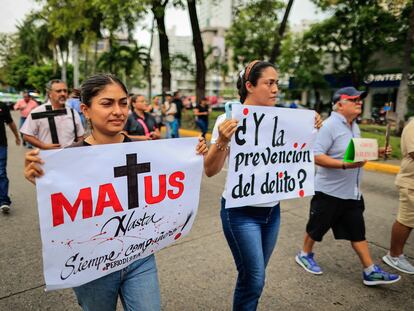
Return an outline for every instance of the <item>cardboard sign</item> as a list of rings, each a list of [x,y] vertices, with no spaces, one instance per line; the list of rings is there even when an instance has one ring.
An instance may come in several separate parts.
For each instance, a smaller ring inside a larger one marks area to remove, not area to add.
[[[378,143],[376,139],[362,138],[353,138],[350,142],[345,153],[344,162],[361,162],[367,160],[378,160]]]
[[[45,282],[48,290],[78,286],[126,267],[136,260],[152,254],[186,235],[190,230],[197,212],[203,164],[203,157],[196,154],[195,149],[198,142],[198,138],[184,138],[180,139],[101,145],[46,151],[41,151],[40,156],[45,162],[44,167],[45,175],[37,180],[37,196],[43,252],[43,261]]]
[[[314,128],[315,112],[310,110],[305,110],[239,105],[233,105],[232,114],[233,118],[240,120],[238,128],[232,138],[229,157],[229,166],[226,187],[226,208],[267,203],[285,199],[314,195],[314,159],[312,147],[316,132]]]

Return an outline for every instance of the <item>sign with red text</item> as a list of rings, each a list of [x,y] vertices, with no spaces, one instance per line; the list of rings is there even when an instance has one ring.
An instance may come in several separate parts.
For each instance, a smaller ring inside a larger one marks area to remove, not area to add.
[[[306,110],[240,105],[233,105],[232,117],[239,120],[238,128],[232,139],[230,147],[228,176],[226,186],[226,208],[268,203],[280,200],[314,195],[314,157],[312,148],[316,132],[314,128],[315,112],[310,110]]]
[[[378,143],[376,139],[362,138],[353,138],[350,142],[345,153],[344,160],[346,162],[361,162],[367,160],[378,160]]]
[[[198,138],[184,138],[180,139],[90,146],[47,151],[41,151],[40,156],[46,163],[42,166],[46,174],[37,180],[37,196],[43,252],[43,261],[46,289],[50,290],[78,286],[126,267],[137,259],[146,257],[180,239],[189,233],[197,212],[203,166],[203,157],[195,153]]]

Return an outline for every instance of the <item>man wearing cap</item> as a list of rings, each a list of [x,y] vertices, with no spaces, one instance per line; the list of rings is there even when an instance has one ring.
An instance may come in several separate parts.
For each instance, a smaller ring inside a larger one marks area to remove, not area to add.
[[[332,229],[335,239],[349,240],[353,248],[359,257],[364,269],[363,274],[363,282],[366,286],[393,283],[399,280],[400,276],[385,272],[378,266],[374,264],[369,252],[368,245],[365,236],[365,225],[363,216],[364,202],[360,189],[362,170],[365,162],[347,163],[343,161],[346,150],[351,139],[360,137],[360,131],[355,119],[362,113],[362,100],[368,93],[359,91],[352,87],[346,87],[338,90],[333,97],[333,111],[331,115],[324,123],[317,136],[314,147],[315,163],[319,166],[315,178],[315,194],[311,201],[310,214],[306,229],[303,248],[295,257],[296,262],[308,272],[315,274],[322,274],[322,271],[314,259],[313,248],[315,241],[321,242],[328,230]],[[384,154],[386,148],[380,148],[379,153]],[[386,153],[391,153],[389,148]]]
[[[389,252],[382,258],[385,263],[402,272],[410,274],[414,274],[414,267],[403,254],[403,250],[406,242],[414,226],[414,120],[411,120],[405,127],[402,133],[401,140],[401,149],[403,157],[399,174],[397,176],[395,183],[399,189],[399,208],[397,217],[392,227],[391,242],[391,246]]]

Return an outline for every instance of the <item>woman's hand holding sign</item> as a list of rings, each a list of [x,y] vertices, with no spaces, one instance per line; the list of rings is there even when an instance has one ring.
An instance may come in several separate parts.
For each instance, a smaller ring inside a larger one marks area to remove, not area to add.
[[[378,150],[378,154],[379,158],[380,158],[384,157],[384,153],[388,158],[391,156],[392,152],[392,148],[390,145],[386,147],[380,147]]]
[[[218,127],[219,135],[218,141],[222,144],[228,144],[230,141],[232,136],[235,132],[237,129],[238,124],[238,120],[234,119],[227,119]]]
[[[319,130],[322,126],[323,121],[319,113],[316,112],[315,115],[315,128]]]
[[[224,165],[225,160],[228,154],[229,149],[228,145],[231,140],[231,138],[237,129],[238,124],[238,120],[234,119],[225,119],[218,127],[218,137],[215,144],[214,142],[211,146],[210,151],[205,158],[205,172],[208,177],[213,176],[219,172],[220,172]]]
[[[198,136],[199,142],[196,147],[196,152],[198,155],[202,155],[205,156],[207,154],[208,150],[208,149],[205,138],[204,139],[201,135],[199,138]]]
[[[42,159],[38,156],[39,152],[39,149],[35,149],[26,153],[25,158],[25,167],[24,172],[25,178],[31,182],[31,183],[35,184],[35,178],[37,177],[41,177],[44,173],[40,165],[44,163]]]

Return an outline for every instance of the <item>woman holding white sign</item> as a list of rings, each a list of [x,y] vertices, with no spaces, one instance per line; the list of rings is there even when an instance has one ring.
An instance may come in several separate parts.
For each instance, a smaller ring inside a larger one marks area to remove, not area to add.
[[[154,254],[134,261],[127,267],[80,286],[73,289],[83,310],[116,310],[117,300],[119,295],[125,310],[160,310],[160,295],[156,264]],[[82,142],[76,146],[86,146],[115,143],[130,142],[129,138],[122,133],[128,117],[128,93],[126,88],[120,80],[112,75],[98,74],[87,79],[81,86],[81,108],[91,128],[91,134]],[[25,172],[25,177],[34,184],[37,177],[41,177],[44,173],[41,167],[42,161],[38,155],[40,150],[34,150],[26,153]],[[199,154],[207,153],[207,147],[204,139],[200,138],[200,141],[195,150]]]
[[[278,201],[251,206],[242,206],[235,208],[225,208],[226,194],[225,189],[221,202],[221,215],[223,231],[233,255],[238,272],[238,276],[233,301],[233,310],[256,310],[265,282],[265,269],[276,244],[280,222],[280,207]],[[278,91],[278,74],[275,66],[267,61],[252,61],[240,74],[237,85],[241,103],[246,105],[275,107]],[[205,159],[205,171],[207,176],[213,176],[221,171],[229,152],[229,143],[238,126],[238,120],[226,118],[224,114],[217,118],[212,135],[211,147]],[[318,114],[314,125],[318,129],[322,123]]]

